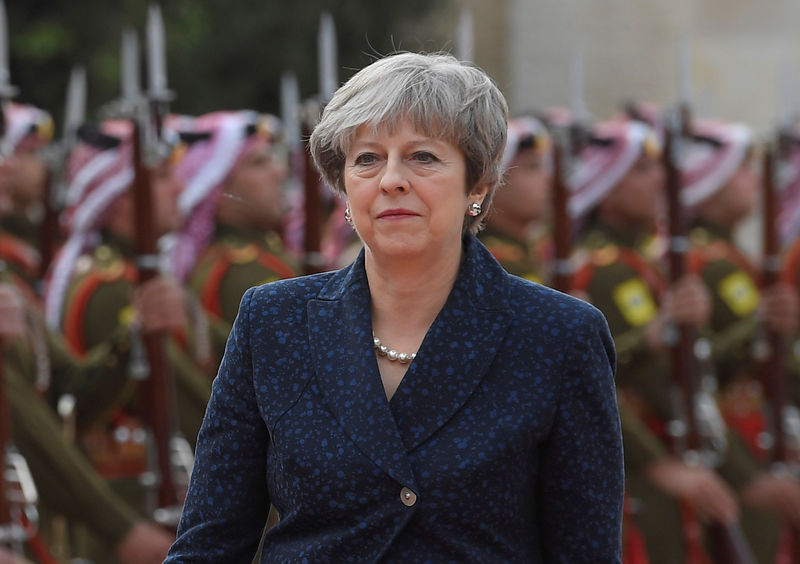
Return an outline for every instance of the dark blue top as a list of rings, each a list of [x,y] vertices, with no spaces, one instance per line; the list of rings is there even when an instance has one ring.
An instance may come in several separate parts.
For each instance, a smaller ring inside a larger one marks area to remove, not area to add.
[[[620,562],[620,534],[623,491],[622,448],[613,377],[615,365],[613,344],[603,314],[585,302],[507,274],[476,238],[465,237],[464,257],[455,285],[391,401],[386,399],[372,344],[370,299],[363,254],[350,266],[339,271],[275,282],[251,289],[244,295],[198,440],[197,458],[177,538],[165,562],[249,562],[257,549],[271,502],[278,508],[282,520],[266,535],[261,562],[543,562],[604,564]]]

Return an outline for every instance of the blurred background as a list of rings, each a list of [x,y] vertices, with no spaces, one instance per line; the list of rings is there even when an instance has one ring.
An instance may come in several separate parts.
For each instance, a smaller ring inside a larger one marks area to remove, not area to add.
[[[459,22],[464,7],[472,11],[474,61],[493,76],[506,95],[513,112],[570,104],[570,65],[577,52],[583,57],[585,106],[595,119],[607,118],[628,100],[644,100],[669,105],[678,98],[678,40],[685,35],[689,53],[689,90],[696,115],[744,121],[764,134],[794,109],[788,100],[799,100],[794,83],[800,62],[800,2],[787,0],[523,0],[404,0],[400,3],[359,0],[165,0],[161,2],[167,37],[169,84],[178,95],[172,107],[175,112],[194,114],[220,109],[250,108],[277,114],[280,76],[285,70],[297,73],[302,97],[317,93],[317,32],[321,13],[328,10],[335,19],[340,82],[381,54],[397,50],[458,52]],[[143,42],[148,0],[7,0],[10,40],[11,81],[21,88],[19,99],[49,109],[59,121],[70,66],[84,64],[89,76],[89,108],[95,108],[119,95],[119,40],[124,26],[136,27]]]

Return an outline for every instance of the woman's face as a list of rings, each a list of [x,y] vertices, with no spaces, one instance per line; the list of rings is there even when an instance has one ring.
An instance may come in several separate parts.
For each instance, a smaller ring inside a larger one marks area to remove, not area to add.
[[[344,182],[354,226],[367,247],[374,253],[389,257],[409,257],[427,254],[460,252],[462,229],[468,205],[473,202],[482,202],[487,190],[483,188],[468,197],[466,187],[466,169],[465,158],[458,147],[442,139],[430,137],[415,130],[409,121],[402,121],[391,134],[385,127],[374,133],[371,127],[361,125],[346,156],[344,175]]]

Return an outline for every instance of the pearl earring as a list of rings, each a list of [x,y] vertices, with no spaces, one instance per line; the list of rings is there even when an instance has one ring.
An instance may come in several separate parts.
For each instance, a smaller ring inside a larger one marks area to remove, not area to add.
[[[480,203],[474,202],[468,206],[468,214],[473,217],[474,217],[478,216],[481,212],[482,211],[482,207]]]

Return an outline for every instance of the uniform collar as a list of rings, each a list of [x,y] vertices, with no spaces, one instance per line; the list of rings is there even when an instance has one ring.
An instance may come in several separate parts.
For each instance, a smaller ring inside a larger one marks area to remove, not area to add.
[[[135,255],[134,243],[131,239],[122,235],[109,230],[102,230],[101,235],[102,243],[117,252],[126,259],[133,259]]]
[[[611,244],[621,247],[635,249],[639,249],[643,247],[652,234],[634,230],[625,230],[614,227],[599,219],[595,219],[590,221],[584,230],[584,235],[581,236],[582,245],[591,248],[597,248]]]
[[[39,231],[36,225],[25,214],[19,213],[13,213],[3,217],[1,221],[3,230],[22,240],[35,248],[39,248]]]
[[[729,242],[733,241],[733,233],[731,229],[709,221],[699,218],[692,221],[691,229],[694,231],[697,230],[701,230],[707,234],[710,240],[717,240],[721,239]]]

